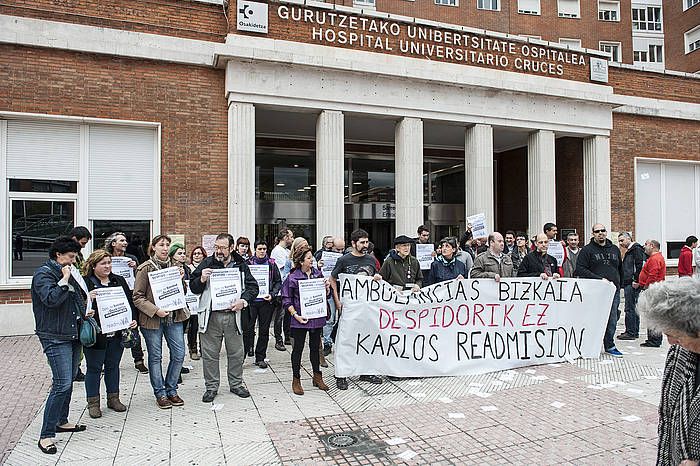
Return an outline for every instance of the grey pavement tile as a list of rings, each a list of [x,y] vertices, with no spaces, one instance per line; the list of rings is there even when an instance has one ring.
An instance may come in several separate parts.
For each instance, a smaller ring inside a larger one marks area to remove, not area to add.
[[[224,446],[223,451],[227,464],[232,465],[257,465],[277,463],[280,459],[276,449],[271,441],[259,441],[248,443]]]
[[[215,465],[222,465],[226,463],[223,449],[219,445],[218,447],[200,448],[196,448],[193,444],[190,449],[174,450],[171,452],[170,459],[170,464],[175,465],[200,465],[204,466]]]
[[[114,465],[132,465],[153,464],[166,465],[170,464],[170,451],[145,451],[139,454],[129,455],[121,455],[116,457],[114,461]]]

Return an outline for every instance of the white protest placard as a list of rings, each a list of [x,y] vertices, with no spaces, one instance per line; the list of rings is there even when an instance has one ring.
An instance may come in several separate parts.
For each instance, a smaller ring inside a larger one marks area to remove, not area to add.
[[[126,280],[127,284],[131,290],[133,290],[135,281],[134,270],[133,268],[129,267],[128,263],[132,260],[128,257],[124,256],[112,256],[112,273],[121,276]]]
[[[205,250],[207,252],[207,256],[209,256],[213,255],[214,251],[214,245],[217,235],[203,235],[202,238],[202,246]]]
[[[154,304],[161,309],[168,311],[172,311],[185,308],[185,297],[181,275],[178,267],[174,266],[154,271],[148,273],[149,280],[154,300]]]
[[[211,310],[221,310],[230,308],[231,305],[240,298],[242,292],[241,277],[240,270],[237,268],[214,269],[209,279],[210,281],[212,303]]]
[[[262,298],[270,294],[269,287],[269,271],[270,273],[269,265],[265,264],[260,265],[257,264],[253,265],[249,265],[250,272],[256,280],[258,284],[259,291],[258,292],[257,298]]]
[[[323,278],[314,278],[316,279],[300,280],[298,281],[300,301],[301,308],[299,312],[303,317],[311,319],[312,318],[326,317],[327,313],[326,292],[325,283]]]
[[[86,283],[79,270],[73,265],[71,265],[71,275],[73,279],[77,282],[80,287],[85,293],[86,295],[90,293],[89,292]]]
[[[472,234],[473,238],[479,238],[488,237],[489,233],[485,213],[480,213],[467,217],[467,224],[470,224],[472,227]]]
[[[199,313],[199,308],[200,296],[192,292],[189,284],[189,280],[185,280],[187,290],[185,296],[185,300],[189,310],[192,315],[195,315]]]
[[[443,282],[420,289],[420,293],[400,294],[386,282],[356,275],[340,274],[339,293],[343,306],[343,317],[339,323],[336,345],[336,377],[348,377],[370,373],[404,377],[421,377],[471,375],[542,364],[563,362],[568,357],[599,358],[602,339],[615,289],[611,283],[600,280],[573,279],[543,280],[539,278],[503,278],[499,284],[493,280],[466,279]]]
[[[423,270],[427,270],[431,268],[431,265],[434,259],[433,254],[435,249],[433,244],[424,244],[416,243],[416,256],[420,264],[420,268]]]
[[[133,319],[131,306],[123,289],[121,286],[114,287],[100,288],[96,289],[96,299],[102,333],[107,334],[128,328]]]
[[[554,240],[550,240],[548,244],[548,249],[546,253],[554,257],[557,261],[558,266],[562,266],[564,259],[564,248],[560,241]],[[554,273],[558,271],[552,271]]]
[[[327,251],[323,251],[321,257],[321,261],[323,261],[323,266],[322,271],[325,277],[329,275],[335,267],[337,261],[343,254],[335,252]]]

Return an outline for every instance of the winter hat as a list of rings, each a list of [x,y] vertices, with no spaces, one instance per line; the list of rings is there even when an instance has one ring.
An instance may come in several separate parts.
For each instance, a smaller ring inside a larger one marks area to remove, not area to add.
[[[185,249],[183,244],[178,243],[172,243],[168,251],[168,255],[171,259],[172,258],[179,248],[180,249]]]

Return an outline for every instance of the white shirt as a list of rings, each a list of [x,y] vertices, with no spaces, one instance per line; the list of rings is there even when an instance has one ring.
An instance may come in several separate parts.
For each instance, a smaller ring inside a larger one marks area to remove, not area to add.
[[[278,244],[273,249],[270,256],[275,262],[280,271],[281,272],[284,267],[286,262],[289,257],[289,250],[283,247]]]

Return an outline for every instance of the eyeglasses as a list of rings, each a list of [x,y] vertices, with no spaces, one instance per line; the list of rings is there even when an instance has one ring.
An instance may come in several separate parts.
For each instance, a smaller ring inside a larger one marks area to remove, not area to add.
[[[215,250],[220,251],[226,251],[230,249],[230,246],[221,246],[215,245],[214,248]]]
[[[518,241],[526,241],[526,238],[523,237],[519,237],[515,240]]]
[[[606,232],[606,229],[596,229],[592,231],[595,233],[602,233]]]

